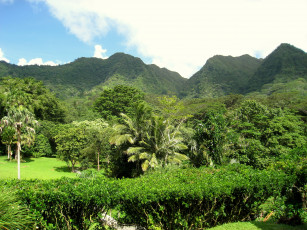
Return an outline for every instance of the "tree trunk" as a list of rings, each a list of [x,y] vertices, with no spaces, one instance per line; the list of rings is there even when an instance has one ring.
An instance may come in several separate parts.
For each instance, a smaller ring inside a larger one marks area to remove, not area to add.
[[[11,162],[12,156],[11,146],[9,143],[8,148],[8,158]]]
[[[100,171],[100,158],[99,157],[100,153],[98,151],[97,156],[97,170]]]
[[[20,159],[21,143],[21,132],[20,127],[17,127],[17,136],[18,136],[17,140],[18,138],[17,143],[17,153],[18,169],[18,178],[20,181]]]
[[[16,142],[15,154],[14,158],[16,159],[14,160],[18,160],[18,146]]]
[[[75,164],[75,161],[73,159],[71,162],[72,168],[72,172],[75,172],[75,166],[74,168]]]

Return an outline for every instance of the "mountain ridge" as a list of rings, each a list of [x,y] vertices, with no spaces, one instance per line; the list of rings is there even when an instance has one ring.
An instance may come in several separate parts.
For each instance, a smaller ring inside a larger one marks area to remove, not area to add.
[[[63,99],[72,97],[88,95],[92,93],[98,94],[106,87],[112,87],[119,84],[127,85],[136,87],[149,94],[163,94],[176,95],[181,98],[199,98],[218,97],[230,94],[241,94],[245,95],[255,91],[268,93],[273,92],[278,92],[278,89],[287,85],[297,85],[297,79],[303,79],[307,80],[307,54],[303,51],[289,44],[283,43],[263,59],[258,59],[247,54],[236,57],[219,55],[216,55],[208,59],[202,68],[198,71],[189,79],[184,78],[178,73],[165,68],[161,68],[153,64],[146,64],[139,58],[123,53],[116,53],[107,59],[91,58],[81,57],[70,63],[57,66],[40,66],[36,65],[26,66],[19,66],[0,61],[0,77],[10,76],[23,78],[30,77],[40,80],[58,96]],[[286,84],[294,80],[296,84]]]
[[[23,78],[28,77],[33,77],[38,80],[42,81],[53,91],[61,98],[67,98],[73,96],[82,96],[84,92],[86,92],[103,83],[112,81],[112,79],[120,76],[124,84],[136,85],[142,80],[142,84],[139,88],[148,93],[162,94],[169,92],[174,94],[178,94],[186,80],[176,72],[167,70],[167,69],[152,65],[147,65],[140,59],[124,53],[116,53],[107,59],[89,58],[81,57],[70,63],[57,66],[40,66],[36,65],[26,66],[19,66],[3,62],[0,62],[0,77],[10,76]]]

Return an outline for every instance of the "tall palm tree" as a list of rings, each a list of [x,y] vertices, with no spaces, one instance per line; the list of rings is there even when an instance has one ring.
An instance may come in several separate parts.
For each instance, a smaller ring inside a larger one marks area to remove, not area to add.
[[[13,107],[8,110],[7,116],[3,117],[1,121],[2,126],[9,126],[15,128],[15,132],[17,139],[17,151],[18,173],[18,179],[20,179],[20,161],[21,155],[20,157],[22,139],[24,143],[28,143],[28,144],[32,142],[34,138],[35,131],[34,127],[37,125],[37,121],[35,120],[34,115],[27,110],[27,109],[22,106],[17,106],[19,107]]]

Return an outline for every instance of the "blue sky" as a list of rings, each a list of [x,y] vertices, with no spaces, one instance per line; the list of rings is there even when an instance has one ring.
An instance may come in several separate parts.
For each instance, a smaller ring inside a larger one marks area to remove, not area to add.
[[[106,58],[117,52],[124,52],[139,57],[146,63],[152,63],[178,72],[185,77],[189,77],[205,64],[206,60],[216,54],[238,56],[246,54],[257,57],[264,57],[274,50],[280,43],[288,43],[307,51],[307,0],[192,0],[188,1],[172,0],[157,0],[153,1],[135,0],[24,0],[0,0],[0,59],[15,64],[23,65],[30,64],[46,64],[51,65],[68,63],[80,57],[93,57]]]
[[[138,55],[132,50],[126,49],[122,42],[123,38],[114,31],[110,31],[106,36],[94,38],[89,44],[82,41],[68,30],[60,21],[51,15],[47,6],[43,3],[37,3],[33,4],[23,0],[19,0],[12,2],[0,3],[0,47],[5,54],[5,56],[12,64],[18,64],[19,59],[23,58],[29,61],[36,58],[42,58],[43,62],[51,61],[57,64],[63,64],[74,60],[79,57],[93,57],[96,44],[103,43],[108,49],[104,56],[110,55],[116,52],[126,52],[134,55]]]

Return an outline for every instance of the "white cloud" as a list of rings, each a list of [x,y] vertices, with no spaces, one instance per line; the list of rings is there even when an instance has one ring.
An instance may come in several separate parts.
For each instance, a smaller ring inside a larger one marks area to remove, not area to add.
[[[43,62],[42,58],[37,58],[31,59],[28,63],[27,60],[25,58],[21,58],[20,60],[19,58],[19,61],[17,65],[21,66],[30,65],[43,65],[56,66],[59,65],[51,61]]]
[[[43,1],[48,5],[53,15],[62,22],[64,26],[81,40],[88,43],[106,34],[112,28],[116,28],[118,32],[125,36],[127,47],[135,47],[142,56],[151,57],[155,64],[177,71],[184,76],[188,77],[204,64],[206,60],[216,54],[239,56],[246,53],[251,55],[260,54],[265,56],[283,42],[293,44],[299,48],[307,50],[307,0],[301,0],[217,0],[192,0],[188,1],[168,0],[157,0],[153,1],[135,0],[126,1],[122,0],[29,0],[34,2]]]
[[[4,57],[4,53],[0,47],[0,61],[4,61],[8,63],[10,62],[8,59]]]
[[[105,53],[108,51],[105,49],[103,49],[101,45],[95,45],[95,49],[93,57],[104,59],[106,59],[109,57],[105,56]]]
[[[21,58],[20,60],[19,58],[19,61],[17,65],[22,66],[27,65],[27,62],[25,58]]]

